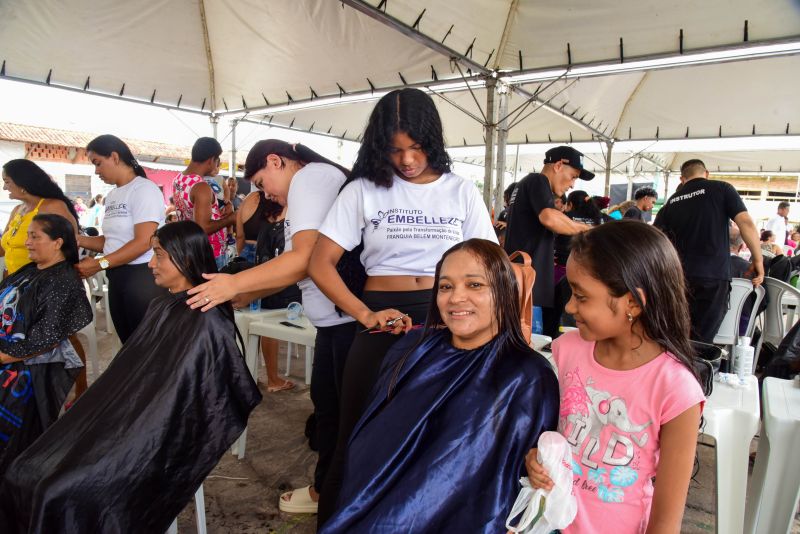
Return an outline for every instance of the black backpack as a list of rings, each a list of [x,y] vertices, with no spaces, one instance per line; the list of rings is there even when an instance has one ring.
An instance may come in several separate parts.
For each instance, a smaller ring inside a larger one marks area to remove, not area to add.
[[[256,265],[266,262],[274,258],[283,253],[285,246],[284,225],[284,221],[282,220],[273,223],[267,222],[262,223],[260,227],[256,245]],[[302,294],[297,284],[292,284],[279,292],[268,296],[262,299],[262,308],[269,309],[279,309],[287,307],[292,302],[302,302]]]

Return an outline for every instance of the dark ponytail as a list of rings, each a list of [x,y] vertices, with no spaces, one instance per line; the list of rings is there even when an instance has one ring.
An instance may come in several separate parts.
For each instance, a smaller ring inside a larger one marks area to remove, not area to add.
[[[123,163],[132,168],[135,174],[141,177],[148,178],[144,170],[134,157],[129,147],[119,138],[110,134],[104,134],[90,141],[86,148],[87,152],[90,151],[105,157],[110,157],[113,152],[116,152]]]
[[[245,168],[245,179],[250,179],[252,176],[265,167],[267,156],[271,154],[305,164],[310,163],[322,163],[334,166],[338,169],[349,179],[350,174],[350,170],[328,159],[302,144],[297,144],[293,145],[281,140],[272,139],[258,141],[249,151],[246,159]]]
[[[25,190],[32,195],[40,198],[61,200],[66,206],[68,210],[78,224],[79,217],[72,202],[67,198],[57,183],[53,181],[47,173],[40,167],[32,161],[23,159],[17,159],[9,161],[3,165],[3,172],[19,187]]]
[[[65,259],[68,263],[73,265],[79,262],[79,254],[77,242],[73,226],[65,217],[57,214],[38,214],[31,220],[40,225],[43,232],[49,236],[51,240],[62,239],[61,251]]]
[[[571,213],[578,217],[592,220],[595,226],[603,223],[601,210],[595,204],[590,196],[585,191],[579,190],[574,190],[567,197],[567,203],[572,206]]]

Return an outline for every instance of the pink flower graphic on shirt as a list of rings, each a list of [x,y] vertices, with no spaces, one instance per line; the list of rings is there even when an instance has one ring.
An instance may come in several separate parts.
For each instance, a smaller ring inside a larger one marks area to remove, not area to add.
[[[589,409],[590,399],[582,382],[579,375],[580,370],[576,368],[574,372],[569,372],[565,373],[565,382],[567,385],[562,394],[560,409],[560,417],[565,417],[574,414],[579,414],[585,416],[589,416]]]

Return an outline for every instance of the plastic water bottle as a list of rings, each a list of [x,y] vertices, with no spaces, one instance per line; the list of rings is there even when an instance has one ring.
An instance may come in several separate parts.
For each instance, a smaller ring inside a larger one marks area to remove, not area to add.
[[[750,346],[751,340],[749,337],[741,336],[738,343],[734,348],[735,361],[734,361],[736,373],[740,380],[744,380],[752,374],[754,355],[754,347]]]
[[[294,321],[298,320],[301,316],[303,312],[303,307],[301,303],[295,302],[291,302],[287,307],[287,319],[290,321]]]
[[[250,303],[250,308],[249,306],[250,311],[258,311],[260,308],[260,299],[256,299]]]
[[[543,334],[543,325],[542,308],[538,306],[534,306],[533,309],[532,334]]]

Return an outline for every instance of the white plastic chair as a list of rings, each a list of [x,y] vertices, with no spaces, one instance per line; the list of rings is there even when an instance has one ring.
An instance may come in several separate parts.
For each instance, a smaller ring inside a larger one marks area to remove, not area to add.
[[[747,325],[745,336],[752,338],[755,330],[758,313],[760,306],[766,295],[766,291],[763,285],[754,288],[754,290],[756,297],[753,305],[752,312]]]
[[[85,285],[87,297],[91,305],[92,313],[92,321],[76,334],[83,335],[87,341],[87,351],[86,349],[87,359],[91,362],[92,377],[96,380],[99,376],[99,371],[98,348],[96,329],[96,310],[92,296],[90,284],[85,281]]]
[[[207,534],[207,528],[205,510],[203,485],[201,484],[194,496],[195,504],[197,531],[198,534]],[[167,534],[178,534],[177,521],[177,517],[167,530]]]
[[[100,271],[88,279],[91,290],[91,296],[100,298],[100,306],[104,309],[106,321],[106,332],[110,334],[115,334],[113,322],[111,318],[108,295],[108,280],[105,271]],[[95,300],[90,299],[93,305]]]
[[[785,323],[784,316],[784,309],[783,300],[786,295],[791,296],[800,304],[800,290],[784,282],[770,277],[766,277],[764,283],[766,289],[767,299],[767,303],[766,314],[764,319],[763,338],[764,341],[779,345],[785,335],[787,329],[793,325]]]
[[[743,278],[733,278],[730,283],[730,290],[728,302],[728,308],[718,331],[713,340],[713,344],[718,345],[728,345],[732,346],[737,344],[739,336],[739,328],[742,311],[745,303],[747,299],[754,289],[751,281]]]

